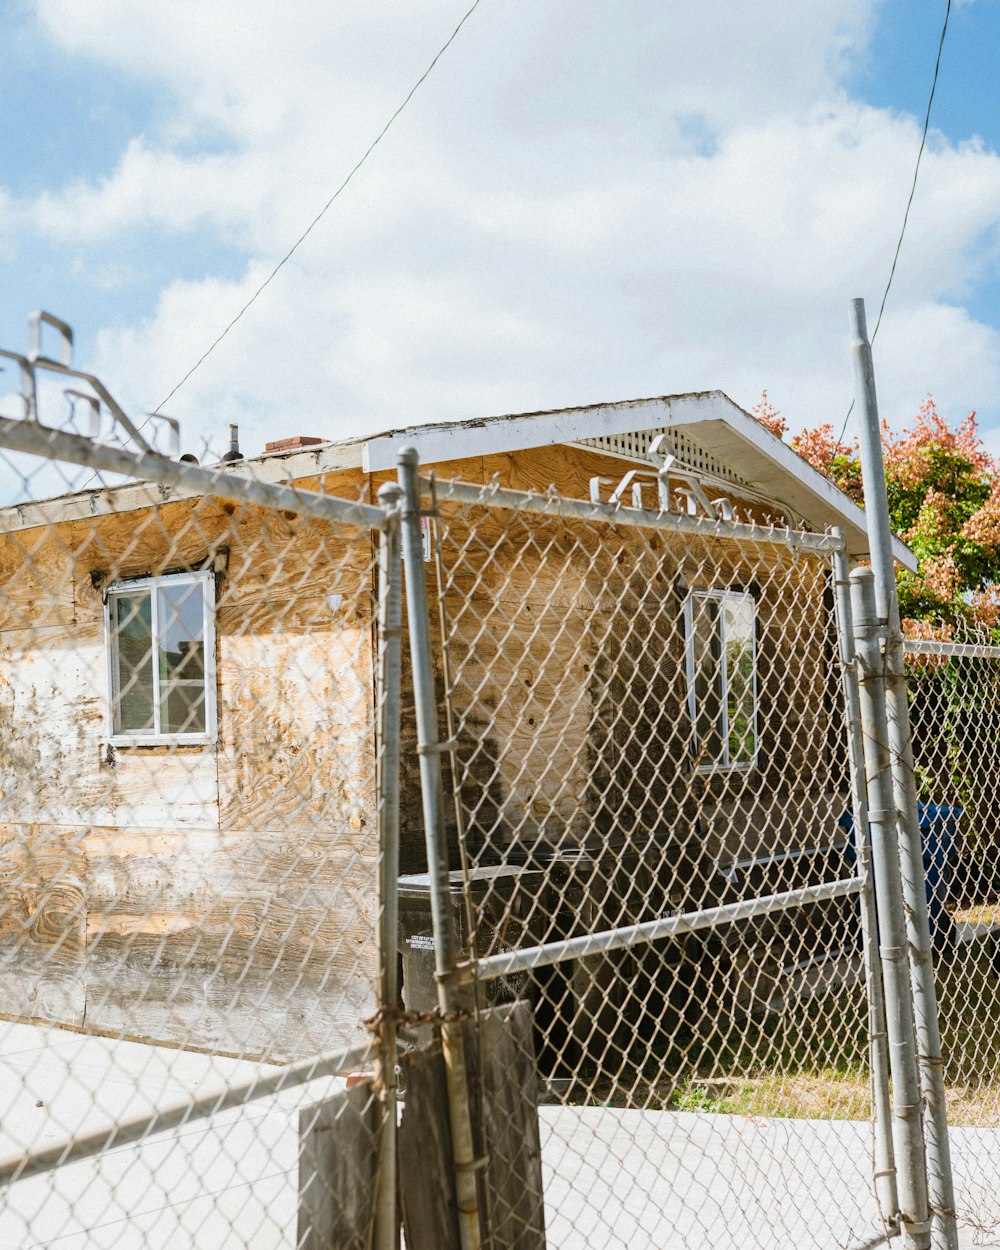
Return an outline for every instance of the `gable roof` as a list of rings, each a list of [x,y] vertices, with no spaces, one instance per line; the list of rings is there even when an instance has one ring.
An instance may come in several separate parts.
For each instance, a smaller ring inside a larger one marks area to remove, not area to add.
[[[559,443],[577,443],[637,432],[681,431],[714,460],[737,469],[739,478],[819,531],[838,524],[843,529],[850,558],[867,558],[869,551],[865,511],[768,429],[719,390],[592,405],[575,408],[418,427],[386,433],[364,440],[362,455],[364,469],[373,472],[394,467],[399,449],[406,444],[416,448],[424,464]],[[916,568],[916,556],[900,539],[893,537],[894,559],[913,572]]]
[[[582,444],[605,452],[617,444],[633,446],[627,457],[638,460],[654,433],[675,434],[681,461],[687,448],[696,448],[699,460],[711,465],[752,496],[760,495],[817,531],[837,524],[843,529],[850,558],[859,559],[869,555],[865,512],[823,475],[720,390],[589,405],[581,407],[417,426],[234,462],[225,472],[250,473],[256,480],[285,483],[338,470],[357,469],[372,473],[394,469],[402,446],[415,446],[424,465],[559,444]],[[199,492],[186,487],[131,482],[119,486],[94,488],[50,499],[0,507],[0,533],[49,523],[147,507],[161,502],[195,497]],[[910,570],[916,570],[916,557],[900,539],[893,538],[894,559]]]

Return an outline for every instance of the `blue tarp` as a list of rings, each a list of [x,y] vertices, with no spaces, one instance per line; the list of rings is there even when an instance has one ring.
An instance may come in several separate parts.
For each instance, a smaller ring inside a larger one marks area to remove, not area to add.
[[[919,803],[918,807],[919,821],[932,945],[937,952],[947,948],[951,934],[951,922],[946,907],[951,863],[954,851],[958,823],[963,811],[963,807],[926,803]],[[845,812],[839,822],[851,835],[847,845],[847,856],[852,868],[855,862],[855,849],[853,839],[853,815]]]

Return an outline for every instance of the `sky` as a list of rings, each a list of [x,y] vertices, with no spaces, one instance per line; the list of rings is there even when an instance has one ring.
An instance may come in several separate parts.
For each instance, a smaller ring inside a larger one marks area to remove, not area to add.
[[[714,388],[750,408],[765,389],[794,429],[828,420],[839,430],[853,393],[847,316],[851,297],[864,296],[873,326],[903,220],[946,0],[709,0],[483,0],[360,172],[233,330],[162,408],[181,422],[183,448],[224,450],[229,421],[239,421],[244,452],[294,433],[338,439],[405,425]],[[138,420],[167,397],[329,199],[455,28],[472,0],[171,0],[0,0],[4,34],[0,80],[0,348],[24,349],[27,313],[42,307],[73,324],[79,365],[94,372]],[[1000,293],[997,282],[1000,205],[1000,115],[991,86],[1000,38],[1000,0],[958,0],[953,4],[928,142],[907,233],[874,352],[881,413],[895,426],[910,419],[927,393],[955,420],[976,408],[988,446],[1000,453]],[[0,376],[0,414],[18,413],[8,372]]]

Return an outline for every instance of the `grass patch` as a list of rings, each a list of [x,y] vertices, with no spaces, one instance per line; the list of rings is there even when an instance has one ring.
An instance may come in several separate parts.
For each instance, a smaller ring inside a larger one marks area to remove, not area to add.
[[[871,1117],[867,1007],[862,986],[812,995],[756,1017],[704,1018],[697,1028],[676,1027],[673,1036],[633,1040],[629,1046],[610,1047],[601,1068],[581,1073],[567,1097],[567,1102],[770,1117],[865,1119]],[[1000,1118],[1000,987],[993,941],[963,944],[955,958],[941,966],[938,978],[949,1119],[955,1126],[995,1126]],[[616,1070],[610,1071],[609,1056],[618,1058]]]

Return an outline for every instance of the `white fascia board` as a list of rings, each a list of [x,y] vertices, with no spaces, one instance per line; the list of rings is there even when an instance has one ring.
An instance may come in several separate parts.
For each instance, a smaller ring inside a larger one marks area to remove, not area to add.
[[[691,420],[708,420],[721,402],[732,404],[721,391],[625,401],[546,412],[489,418],[459,423],[423,426],[379,436],[367,441],[363,448],[363,465],[366,473],[396,468],[399,450],[408,446],[416,448],[423,465],[549,445],[577,442],[589,438],[625,433],[678,423],[677,415],[691,411]]]
[[[791,508],[817,524],[815,513],[810,517],[809,497],[820,504],[823,511],[833,513],[826,524],[840,524],[846,531],[849,555],[859,558],[869,555],[865,512],[831,481],[753,417],[723,395],[723,409],[714,417],[703,417],[690,410],[676,415],[671,423],[675,426],[692,425],[714,420],[721,421],[719,447],[714,449],[704,430],[699,430],[698,441],[727,461],[733,461],[732,432],[773,465],[773,469],[742,462],[736,467],[760,489],[769,494],[778,502],[786,501]],[[917,568],[916,556],[899,538],[893,536],[893,555],[897,562],[912,572]]]

